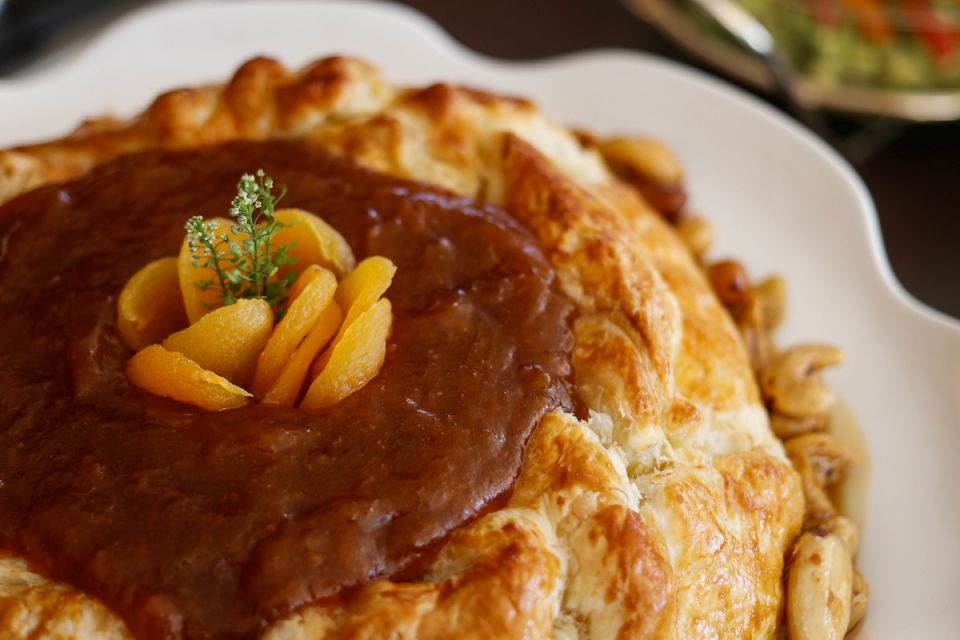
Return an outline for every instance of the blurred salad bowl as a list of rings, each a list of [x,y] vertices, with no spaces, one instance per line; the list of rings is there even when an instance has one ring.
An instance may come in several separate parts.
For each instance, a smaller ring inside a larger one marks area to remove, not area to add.
[[[917,121],[939,121],[960,119],[960,4],[955,0],[723,0],[719,3],[736,3],[772,36],[777,50],[792,68],[795,79],[794,94],[804,106]],[[625,0],[628,6],[684,47],[724,71],[755,86],[777,89],[777,78],[770,72],[768,62],[743,45],[743,39],[731,33],[730,24],[723,24],[702,9],[703,2],[684,0]]]

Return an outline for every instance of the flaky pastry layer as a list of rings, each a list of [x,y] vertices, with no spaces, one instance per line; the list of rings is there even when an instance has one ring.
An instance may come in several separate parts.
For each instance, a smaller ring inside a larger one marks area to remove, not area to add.
[[[246,62],[227,84],[166,93],[133,121],[98,120],[57,141],[0,152],[0,202],[36,186],[77,176],[113,156],[141,150],[187,148],[239,139],[302,138],[374,170],[432,183],[506,209],[534,231],[556,269],[561,289],[578,306],[573,361],[578,394],[591,413],[586,422],[558,411],[546,416],[527,446],[523,469],[508,505],[454,532],[427,572],[417,581],[377,580],[347,597],[311,607],[273,625],[264,636],[272,640],[328,638],[673,638],[771,638],[781,618],[783,557],[800,529],[804,504],[800,481],[771,430],[741,338],[685,246],[668,225],[636,193],[615,178],[599,156],[567,130],[547,120],[531,103],[442,84],[414,90],[392,88],[369,65],[353,59],[327,58],[294,73],[268,58]],[[0,637],[127,639],[126,627],[107,608],[71,587],[36,576],[19,558],[0,558]]]

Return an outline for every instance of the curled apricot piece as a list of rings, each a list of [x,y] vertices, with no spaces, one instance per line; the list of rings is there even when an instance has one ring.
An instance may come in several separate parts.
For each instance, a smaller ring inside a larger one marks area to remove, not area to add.
[[[280,375],[262,398],[262,403],[294,406],[301,391],[311,363],[337,332],[343,317],[338,305],[333,301],[321,312],[319,318],[285,365]]]
[[[259,355],[269,340],[273,325],[273,314],[267,301],[254,299],[242,299],[229,306],[219,308],[203,316],[193,325],[168,337],[162,344],[166,349],[182,353],[202,367],[216,373],[241,386],[246,386],[253,377]]]
[[[159,345],[153,344],[135,354],[127,364],[127,375],[135,385],[157,395],[168,397],[177,401],[212,411],[217,411],[239,407],[248,404],[251,394],[211,371],[205,369],[181,353],[170,351]]]
[[[336,276],[328,270],[322,269],[291,304],[286,314],[273,332],[259,356],[251,389],[260,397],[270,388],[280,375],[285,365],[298,346],[318,320],[322,312],[332,302],[337,286]]]
[[[389,259],[379,256],[373,256],[364,260],[339,283],[335,296],[336,301],[346,316],[334,341],[334,345],[341,340],[349,326],[381,297],[389,287],[397,268]],[[315,378],[327,363],[333,350],[329,349],[313,364],[312,373]]]
[[[125,285],[119,296],[117,304],[117,326],[122,339],[132,349],[137,351],[151,344],[158,343],[171,333],[187,326],[188,322],[178,282],[177,257],[168,257],[152,261],[135,273]]]
[[[287,294],[287,305],[288,307],[301,295],[308,285],[322,273],[328,270],[315,264],[311,264],[303,269],[291,286]]]
[[[396,272],[397,268],[389,259],[381,256],[373,256],[364,260],[350,273],[341,281],[337,289],[335,299],[346,315],[344,325],[348,325],[377,301],[389,287]]]
[[[330,354],[323,369],[310,386],[300,406],[306,409],[316,409],[332,405],[360,389],[378,373],[385,359],[386,343],[392,321],[390,300],[382,299],[372,305],[357,318],[328,350]]]
[[[293,269],[297,269],[299,265],[317,264],[333,271],[338,277],[342,277],[354,268],[355,260],[351,248],[342,235],[322,219],[308,212],[298,209],[282,209],[276,211],[274,215],[276,221],[286,226],[275,233],[272,242],[274,246],[283,246],[291,243],[295,245],[289,251],[289,255],[297,259],[295,265],[286,265],[280,268],[276,277],[283,278]]]
[[[181,246],[177,260],[180,288],[186,312],[190,322],[194,323],[215,308],[222,306],[223,293],[220,288],[215,286],[202,290],[197,284],[215,277],[214,269],[194,265],[194,257],[189,244],[189,239],[185,238]],[[231,240],[241,244],[246,239],[250,236],[244,233],[234,234],[231,228],[235,223],[225,218],[219,217],[211,219],[220,224],[216,232],[217,236],[224,234]]]

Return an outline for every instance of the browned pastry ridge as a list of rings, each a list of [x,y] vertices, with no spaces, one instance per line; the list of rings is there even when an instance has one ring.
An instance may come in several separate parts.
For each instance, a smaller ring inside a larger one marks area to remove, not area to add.
[[[558,410],[545,417],[527,444],[522,470],[508,504],[455,531],[423,574],[408,580],[379,579],[348,595],[308,606],[266,630],[266,638],[580,638],[773,638],[784,620],[784,559],[802,527],[805,503],[801,479],[774,433],[741,336],[694,257],[676,232],[632,189],[615,177],[598,152],[567,130],[546,120],[531,103],[441,84],[417,90],[393,89],[370,66],[353,59],[328,57],[294,73],[273,60],[255,59],[243,65],[226,85],[174,91],[160,96],[144,113],[131,121],[97,120],[54,142],[0,151],[0,202],[43,184],[79,176],[114,156],[144,150],[189,148],[236,140],[299,139],[379,172],[433,184],[506,210],[534,232],[558,275],[560,289],[575,305],[573,369],[586,420]],[[63,638],[127,638],[126,626],[106,607],[69,585],[52,582],[31,571],[24,560],[10,555],[0,558],[0,637]]]

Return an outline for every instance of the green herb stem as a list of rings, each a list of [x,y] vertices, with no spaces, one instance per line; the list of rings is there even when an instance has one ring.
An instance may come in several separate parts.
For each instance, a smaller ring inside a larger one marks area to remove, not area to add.
[[[286,300],[286,293],[296,276],[294,271],[278,282],[269,282],[282,266],[292,265],[296,262],[289,252],[295,245],[291,243],[273,249],[272,243],[273,235],[286,226],[275,219],[275,208],[286,192],[284,187],[276,197],[272,192],[274,182],[259,169],[255,175],[244,174],[239,181],[237,195],[231,203],[229,213],[233,220],[230,230],[233,237],[247,237],[239,243],[224,232],[217,236],[218,224],[213,220],[206,221],[200,216],[190,217],[185,227],[194,266],[212,269],[215,277],[194,283],[202,290],[218,288],[221,293],[221,304],[228,305],[241,298],[264,299],[275,309]]]

